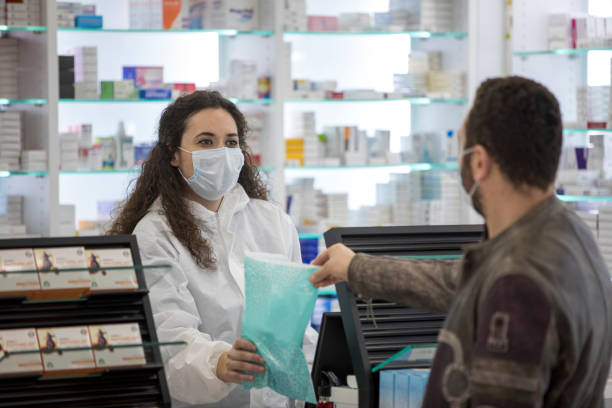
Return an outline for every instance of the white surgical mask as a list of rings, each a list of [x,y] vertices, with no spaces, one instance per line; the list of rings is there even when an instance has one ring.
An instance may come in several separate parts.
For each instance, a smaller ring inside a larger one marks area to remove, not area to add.
[[[470,147],[465,149],[459,158],[460,172],[461,181],[464,189],[469,199],[470,204],[474,209],[477,212],[481,215],[483,215],[483,210],[481,201],[479,197],[475,197],[475,194],[479,186],[480,181],[473,179],[472,173],[467,166],[465,168],[463,165],[464,157],[474,152],[475,151],[474,147]]]
[[[179,168],[179,171],[192,190],[201,197],[206,200],[212,201],[220,199],[232,189],[237,183],[240,172],[244,164],[244,157],[241,149],[224,147],[215,149],[189,151],[179,146],[178,149],[192,155],[193,168],[194,172],[193,176],[188,179],[183,176]]]

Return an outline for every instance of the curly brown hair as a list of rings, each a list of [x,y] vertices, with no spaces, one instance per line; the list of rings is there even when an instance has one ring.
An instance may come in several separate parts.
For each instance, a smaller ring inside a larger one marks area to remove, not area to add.
[[[216,91],[197,91],[181,97],[164,109],[159,122],[158,141],[143,164],[141,173],[131,194],[119,208],[119,213],[114,220],[108,234],[132,234],[139,221],[147,214],[155,200],[159,197],[161,201],[162,211],[174,235],[188,250],[198,265],[203,268],[215,269],[216,264],[211,245],[203,236],[196,217],[190,210],[186,196],[188,185],[176,168],[171,165],[171,161],[180,144],[188,120],[192,115],[205,109],[223,109],[231,115],[237,125],[239,144],[245,158],[245,163],[240,173],[238,181],[250,198],[268,200],[268,192],[261,180],[258,168],[252,164],[252,160],[247,141],[248,127],[245,117],[234,104]]]

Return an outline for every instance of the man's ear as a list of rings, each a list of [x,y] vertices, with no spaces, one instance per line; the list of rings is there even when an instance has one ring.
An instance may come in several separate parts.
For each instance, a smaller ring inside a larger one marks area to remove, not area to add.
[[[472,173],[475,181],[481,182],[488,177],[491,171],[493,162],[490,155],[485,148],[481,145],[478,144],[474,146],[474,151],[472,155],[470,163],[472,167]]]

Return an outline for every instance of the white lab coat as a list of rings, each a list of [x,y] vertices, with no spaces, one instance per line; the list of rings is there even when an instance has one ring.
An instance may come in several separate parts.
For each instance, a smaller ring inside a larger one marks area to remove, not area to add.
[[[245,391],[239,386],[224,383],[216,377],[216,367],[220,355],[230,349],[235,340],[240,337],[245,298],[244,259],[245,252],[264,252],[281,254],[296,262],[302,261],[296,229],[290,219],[279,206],[266,201],[249,198],[241,185],[237,185],[224,198],[217,214],[197,203],[190,202],[191,212],[204,223],[203,234],[213,249],[217,263],[217,270],[206,270],[197,266],[187,249],[176,239],[160,211],[161,207],[159,199],[134,229],[144,265],[170,264],[171,270],[145,270],[145,277],[149,291],[159,341],[187,341],[187,346],[161,348],[174,407],[196,406],[221,408],[274,407],[291,407],[294,403],[268,389]],[[304,339],[304,349],[308,363],[312,364],[317,334],[310,326]]]

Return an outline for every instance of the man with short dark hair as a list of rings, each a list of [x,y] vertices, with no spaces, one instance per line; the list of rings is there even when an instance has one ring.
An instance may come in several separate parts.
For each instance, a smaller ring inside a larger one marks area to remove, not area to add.
[[[558,101],[543,85],[521,77],[488,79],[478,89],[474,104],[461,131],[461,178],[475,209],[484,216],[490,239],[467,248],[461,263],[405,261],[358,254],[339,244],[331,247],[312,262],[323,267],[310,279],[317,288],[347,279],[353,292],[364,298],[382,298],[412,306],[444,311],[448,313],[431,371],[423,407],[603,407],[603,394],[612,355],[612,286],[609,273],[590,230],[554,196],[554,183],[562,145],[562,122]]]

